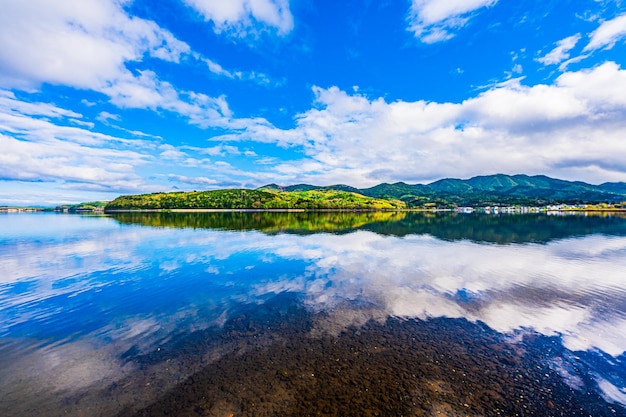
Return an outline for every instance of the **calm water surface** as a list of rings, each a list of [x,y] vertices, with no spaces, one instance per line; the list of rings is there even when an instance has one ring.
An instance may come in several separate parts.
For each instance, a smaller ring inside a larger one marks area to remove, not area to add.
[[[77,416],[400,415],[537,415],[626,416],[626,217],[618,215],[470,215],[395,213],[252,213],[134,214],[101,217],[53,214],[0,214],[0,416]]]

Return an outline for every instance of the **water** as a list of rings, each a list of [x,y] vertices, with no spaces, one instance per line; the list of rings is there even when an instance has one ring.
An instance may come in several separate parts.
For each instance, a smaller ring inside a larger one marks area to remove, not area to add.
[[[471,215],[396,213],[250,213],[134,214],[87,216],[53,214],[0,214],[0,416],[248,415],[626,415],[626,215]]]

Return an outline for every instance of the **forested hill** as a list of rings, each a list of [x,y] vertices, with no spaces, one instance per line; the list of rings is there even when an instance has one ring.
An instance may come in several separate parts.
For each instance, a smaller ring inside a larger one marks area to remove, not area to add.
[[[428,184],[411,185],[401,182],[390,184],[380,184],[373,187],[360,189],[342,184],[323,187],[304,184],[281,187],[273,183],[255,190],[238,189],[192,192],[176,192],[121,196],[107,204],[104,211],[127,210],[215,209],[259,209],[350,210],[392,210],[408,208],[450,208],[462,206],[522,205],[531,206],[543,206],[551,204],[585,204],[606,203],[626,205],[626,183],[607,183],[598,185],[560,180],[545,176],[509,175],[498,174],[474,177],[466,180],[456,179],[444,179]]]
[[[626,201],[626,183],[622,182],[593,185],[582,182],[572,182],[543,176],[513,175],[496,174],[487,176],[478,176],[466,180],[456,179],[444,179],[428,184],[420,184],[412,185],[401,182],[391,184],[383,183],[370,188],[359,189],[342,184],[324,187],[302,184],[282,187],[272,184],[260,188],[289,191],[316,190],[343,190],[377,198],[391,198],[403,201],[412,207],[429,206],[479,206],[501,204],[540,205],[563,203],[570,204],[607,202],[616,203]]]
[[[330,190],[318,190],[286,192],[271,190],[259,190],[232,189],[211,191],[159,193],[136,195],[121,196],[108,203],[105,208],[107,212],[123,210],[160,210],[183,209],[256,209],[265,210],[288,209],[321,210],[394,210],[406,208],[406,204],[398,200],[392,199],[380,199],[349,192]]]

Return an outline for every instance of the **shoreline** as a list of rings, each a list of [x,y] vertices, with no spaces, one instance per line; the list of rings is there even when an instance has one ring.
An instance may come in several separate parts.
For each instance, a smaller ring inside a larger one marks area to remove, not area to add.
[[[340,213],[361,212],[405,212],[416,211],[431,212],[435,210],[427,209],[297,209],[292,209],[130,209],[108,210],[104,212],[105,214],[124,213],[161,213],[165,212],[178,213],[205,213],[242,212],[248,212],[252,213],[265,212],[292,213],[313,212],[311,213],[322,212],[335,212]],[[451,210],[444,210],[437,210],[438,211],[452,211]]]
[[[401,212],[420,212],[427,213],[454,212],[460,214],[471,214],[475,213],[490,214],[516,214],[551,213],[626,213],[626,208],[565,208],[561,209],[547,208],[540,207],[530,211],[517,210],[492,212],[484,210],[484,208],[476,208],[469,212],[465,212],[457,209],[440,208],[417,208],[395,209],[300,209],[296,208],[288,209],[232,209],[228,208],[216,209],[188,209],[184,208],[170,209],[130,209],[96,210],[90,211],[86,210],[82,210],[74,212],[69,212],[45,208],[13,207],[8,208],[0,207],[0,214],[17,213],[49,213],[74,214],[105,214],[128,213],[225,213],[229,212],[246,213],[301,213],[305,212],[316,213],[324,212],[347,213],[367,213],[384,212],[388,213]]]
[[[449,212],[456,212],[460,214],[471,214],[458,211],[454,209],[427,209],[421,208],[399,209],[184,209],[127,209],[105,210],[104,214],[127,213],[212,213],[237,212],[244,212],[257,213],[262,212],[293,213],[312,212],[310,213],[323,212],[349,213],[351,212]],[[581,209],[550,209],[540,208],[539,210],[530,212],[516,211],[507,212],[503,211],[494,213],[485,211],[478,208],[471,213],[496,214],[522,214],[545,213],[575,213],[598,212],[626,212],[626,208],[609,208],[603,209],[599,208]]]

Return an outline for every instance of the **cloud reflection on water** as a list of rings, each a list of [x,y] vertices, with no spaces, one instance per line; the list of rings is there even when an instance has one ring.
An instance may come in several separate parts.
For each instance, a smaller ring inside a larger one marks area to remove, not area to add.
[[[82,385],[102,379],[116,380],[128,374],[120,362],[120,371],[104,373],[97,370],[133,346],[145,352],[179,335],[223,324],[231,309],[239,303],[261,303],[274,294],[293,292],[302,294],[307,305],[315,311],[326,311],[336,319],[332,327],[362,324],[370,318],[381,320],[389,316],[418,318],[445,317],[481,321],[498,331],[512,334],[528,328],[545,335],[560,335],[566,347],[574,351],[599,349],[615,357],[626,351],[626,237],[594,234],[549,241],[545,244],[488,244],[465,240],[442,240],[427,234],[383,235],[364,230],[341,234],[321,233],[305,235],[283,234],[268,235],[257,231],[225,231],[122,226],[105,219],[72,219],[86,224],[65,236],[56,236],[53,227],[39,240],[35,232],[4,237],[0,250],[0,335],[6,339],[22,337],[45,348],[28,357],[49,358],[84,358],[66,362],[66,371],[59,386]],[[348,301],[363,306],[362,313],[344,307]],[[84,354],[86,346],[93,346],[93,356]],[[85,370],[94,369],[90,377]]]
[[[529,244],[500,246],[478,244],[466,241],[454,242],[441,241],[428,236],[386,237],[367,232],[357,232],[342,236],[323,234],[304,237],[282,236],[271,250],[284,258],[301,258],[315,265],[299,290],[308,295],[308,302],[318,308],[329,308],[344,300],[367,299],[376,303],[390,315],[421,318],[443,316],[481,320],[496,330],[507,332],[522,328],[530,328],[548,335],[562,334],[569,347],[580,349],[599,348],[613,355],[620,355],[626,347],[626,328],[626,275],[626,238],[595,235],[552,242],[546,245]],[[266,291],[295,290],[293,281],[288,280],[256,286],[259,293]]]
[[[349,299],[372,302],[387,315],[409,317],[464,317],[472,321],[481,320],[498,331],[507,332],[529,327],[545,334],[562,334],[568,347],[580,349],[598,348],[613,355],[620,355],[626,347],[626,237],[595,235],[552,241],[545,245],[533,244],[495,245],[462,241],[443,241],[427,235],[387,236],[361,231],[340,235],[326,233],[307,235],[282,234],[270,236],[257,232],[232,232],[126,227],[91,234],[86,232],[82,238],[45,244],[29,242],[2,249],[0,259],[5,287],[0,302],[5,308],[25,305],[63,294],[71,295],[105,286],[118,286],[126,280],[136,280],[148,296],[156,289],[150,274],[140,275],[156,265],[160,275],[193,274],[198,282],[206,281],[224,289],[221,302],[226,310],[230,298],[255,302],[255,298],[265,294],[292,291],[305,293],[308,305],[317,309],[329,309]],[[21,281],[32,282],[32,287],[18,295],[7,290],[7,286]],[[304,266],[283,271],[284,262],[296,260]],[[154,312],[144,308],[141,320]]]

